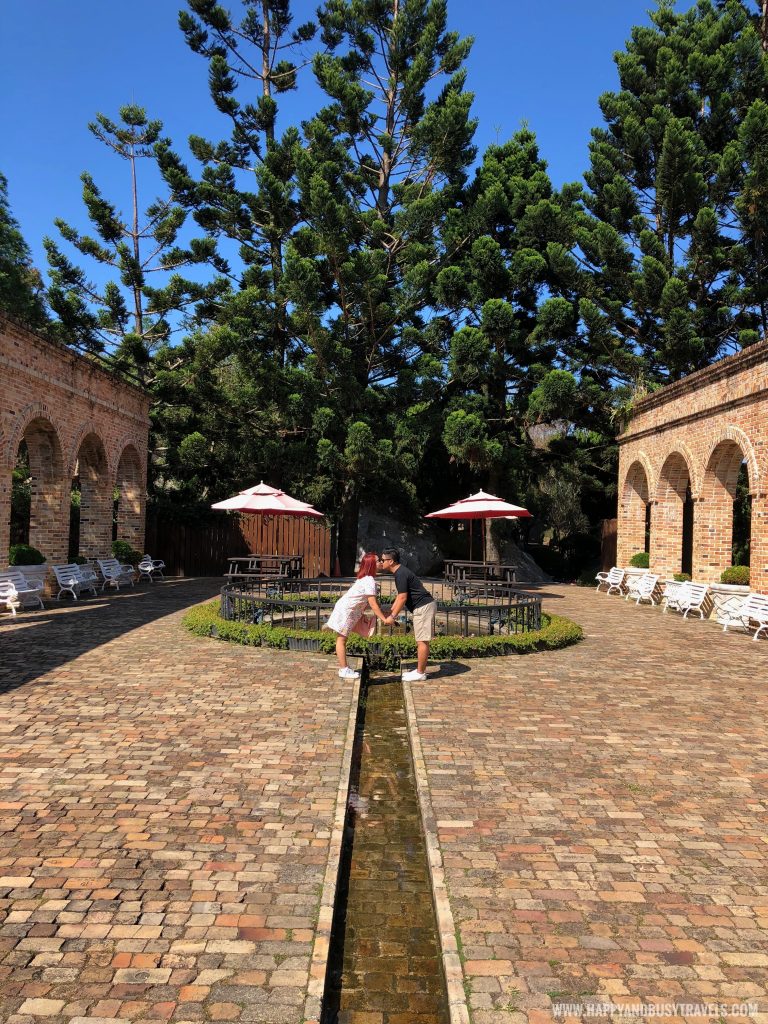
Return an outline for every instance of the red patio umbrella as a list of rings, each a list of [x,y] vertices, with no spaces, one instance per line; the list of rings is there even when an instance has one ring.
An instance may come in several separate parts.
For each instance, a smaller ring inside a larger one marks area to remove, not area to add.
[[[309,504],[292,497],[281,490],[262,483],[251,487],[228,499],[212,504],[213,509],[260,515],[265,518],[276,516],[302,517],[317,520],[324,520],[324,515]],[[277,547],[277,531],[274,538]]]
[[[283,515],[316,519],[323,519],[324,515],[309,504],[292,497],[281,490],[262,483],[244,490],[231,498],[212,504],[213,509],[265,515]]]
[[[483,562],[485,562],[485,520],[499,518],[514,518],[531,517],[531,513],[522,507],[511,504],[496,496],[487,493],[481,490],[465,499],[460,500],[445,508],[426,515],[425,518],[468,520],[479,519],[483,521]],[[472,536],[470,527],[470,561],[472,557]]]

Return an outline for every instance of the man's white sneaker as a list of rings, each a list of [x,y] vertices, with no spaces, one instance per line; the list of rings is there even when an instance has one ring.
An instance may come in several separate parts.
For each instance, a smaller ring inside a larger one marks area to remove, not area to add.
[[[360,677],[360,672],[357,671],[349,667],[339,668],[338,674],[340,678],[347,679],[354,679]]]
[[[426,673],[421,673],[416,669],[402,673],[401,679],[405,682],[410,682],[425,681],[427,677]]]

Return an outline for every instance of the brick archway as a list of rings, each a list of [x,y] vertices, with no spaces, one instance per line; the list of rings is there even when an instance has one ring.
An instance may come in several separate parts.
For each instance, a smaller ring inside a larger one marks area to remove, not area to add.
[[[653,493],[654,479],[650,461],[645,453],[640,452],[636,460],[629,466],[620,491],[619,513],[618,517],[622,525],[621,531],[628,548],[633,554],[645,551],[645,538],[647,510]]]
[[[11,478],[22,439],[28,445],[32,483],[32,506],[30,520],[30,543],[44,553],[50,563],[68,560],[70,486],[77,467],[81,480],[81,553],[88,555],[108,554],[111,531],[111,493],[116,469],[129,437],[136,454],[134,476],[139,502],[129,530],[136,547],[144,547],[144,487],[149,421],[149,397],[141,390],[63,346],[48,341],[0,315],[0,390],[5,398],[0,413],[0,564],[6,564],[10,532]]]
[[[768,594],[768,496],[765,489],[768,476],[768,342],[762,342],[655,392],[637,403],[631,423],[620,439],[619,479],[621,488],[618,521],[617,561],[624,566],[637,548],[637,526],[622,510],[628,476],[634,465],[649,463],[658,469],[652,517],[650,562],[652,570],[666,577],[679,568],[686,486],[689,485],[694,504],[692,572],[695,579],[710,583],[719,581],[722,570],[730,565],[733,528],[733,505],[740,468],[746,462],[751,498],[751,545],[750,588]]]
[[[145,504],[145,488],[142,483],[146,478],[139,452],[135,444],[129,441],[123,445],[113,479],[114,486],[120,493],[118,504],[118,538],[127,540],[136,548],[143,547],[144,538]]]

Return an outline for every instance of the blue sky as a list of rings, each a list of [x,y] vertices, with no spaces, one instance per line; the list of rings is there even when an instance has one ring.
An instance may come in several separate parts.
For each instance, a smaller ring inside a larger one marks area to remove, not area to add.
[[[127,210],[129,185],[126,165],[108,153],[86,129],[97,110],[114,117],[121,105],[134,101],[162,120],[177,149],[186,155],[186,138],[193,132],[216,140],[227,133],[226,119],[214,109],[208,95],[205,62],[188,50],[176,22],[182,0],[13,0],[2,11],[3,59],[0,63],[0,140],[0,169],[8,178],[11,207],[41,269],[46,265],[41,242],[44,234],[58,235],[52,220],[61,216],[83,232],[89,228],[80,196],[80,172],[88,169],[106,197]],[[633,24],[647,23],[650,0],[448,0],[451,27],[476,39],[470,59],[468,87],[476,93],[474,112],[480,123],[476,139],[480,148],[508,137],[525,120],[535,132],[556,184],[580,178],[586,167],[590,128],[600,123],[597,96],[618,84],[612,54],[623,47]],[[313,112],[313,90],[307,76],[298,93],[280,101],[287,122]],[[312,17],[316,2],[293,0],[297,24]],[[680,0],[682,10],[691,5],[690,0]]]

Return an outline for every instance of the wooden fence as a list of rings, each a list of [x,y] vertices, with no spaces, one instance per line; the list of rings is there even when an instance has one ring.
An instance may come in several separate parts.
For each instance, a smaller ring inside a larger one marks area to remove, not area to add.
[[[252,554],[294,554],[304,556],[304,576],[330,575],[330,532],[325,523],[287,516],[265,517],[258,515],[226,515],[218,522],[207,525],[179,524],[148,516],[145,549],[155,558],[161,558],[166,564],[166,574],[181,576],[222,576],[226,571],[228,557]]]

